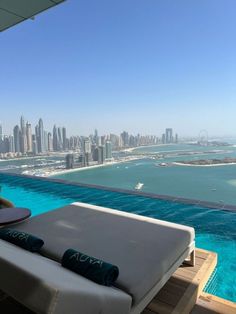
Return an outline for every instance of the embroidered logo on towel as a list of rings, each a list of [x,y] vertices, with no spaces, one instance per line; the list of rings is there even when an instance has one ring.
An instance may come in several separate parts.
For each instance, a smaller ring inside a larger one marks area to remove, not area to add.
[[[74,259],[78,262],[85,263],[89,263],[93,265],[99,265],[97,266],[102,267],[103,263],[102,261],[91,257],[80,253],[78,252],[70,256],[70,259]]]
[[[12,230],[8,230],[6,233],[6,235],[14,239],[16,239],[27,242],[29,237],[29,235],[22,232],[20,232]]]

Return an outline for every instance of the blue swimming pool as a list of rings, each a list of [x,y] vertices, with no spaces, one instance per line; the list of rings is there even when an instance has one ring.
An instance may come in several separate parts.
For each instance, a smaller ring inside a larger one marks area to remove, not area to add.
[[[201,206],[143,196],[124,193],[77,185],[51,181],[34,178],[30,178],[5,174],[0,174],[0,184],[2,188],[1,195],[9,199],[14,202],[16,206],[23,207],[29,207],[32,211],[33,215],[38,215],[42,213],[68,204],[75,201],[79,201],[112,208],[169,221],[188,225],[194,227],[196,232],[196,243],[197,247],[213,251],[218,253],[218,265],[212,280],[207,285],[207,292],[211,293],[235,302],[236,296],[236,212],[232,211],[226,211],[214,208],[201,207]]]

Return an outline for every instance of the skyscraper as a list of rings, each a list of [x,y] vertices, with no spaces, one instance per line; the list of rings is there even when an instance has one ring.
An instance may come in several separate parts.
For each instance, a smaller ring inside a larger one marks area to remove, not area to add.
[[[39,140],[40,142],[39,137],[39,128],[38,123],[35,127],[35,140],[34,138],[35,142],[35,147],[33,147],[33,152],[34,150],[37,151],[38,154],[39,150]]]
[[[27,148],[27,152],[31,152],[33,151],[32,142],[32,132],[31,125],[28,121],[26,124],[26,132]]]
[[[70,169],[74,168],[74,155],[72,154],[67,154],[66,157],[66,169]]]
[[[3,137],[2,126],[0,122],[0,153],[4,152],[3,151]]]
[[[43,121],[40,117],[38,125],[39,126],[38,131],[39,129],[38,140],[38,152],[41,153],[45,152],[44,137],[44,132]]]
[[[18,153],[21,151],[20,148],[20,129],[18,125],[17,124],[14,128],[13,132],[14,136],[14,142],[15,152]]]
[[[104,158],[108,159],[111,159],[112,157],[112,146],[111,141],[106,141],[105,147],[106,153],[106,157]]]
[[[64,151],[67,150],[67,140],[66,133],[66,129],[64,126],[62,129],[62,137],[63,149]]]
[[[121,133],[122,145],[122,146],[127,147],[129,144],[129,136],[128,132],[124,131]]]
[[[20,150],[23,154],[26,153],[27,149],[27,145],[26,132],[26,128],[24,118],[22,115],[20,119],[20,125],[21,127],[20,132],[21,130],[20,135]]]
[[[53,144],[52,135],[49,131],[48,136],[48,140],[47,138],[48,144],[48,150],[49,152],[53,151]]]
[[[89,153],[90,155],[91,151],[91,143],[89,139],[87,138],[85,138],[83,142],[83,149],[84,153]]]
[[[58,138],[57,129],[56,125],[54,125],[53,130],[53,151],[57,151],[58,149]]]
[[[44,151],[48,152],[46,151],[50,150],[48,148],[48,132],[46,131],[44,131]]]
[[[171,128],[166,128],[165,139],[165,140],[167,144],[172,143],[173,143],[173,129]]]
[[[57,150],[60,151],[63,149],[63,145],[62,134],[62,128],[60,127],[58,127],[57,132],[58,133],[57,140]]]
[[[178,134],[176,132],[175,137],[175,143],[178,143]]]
[[[38,154],[38,149],[37,144],[36,135],[32,135],[32,150],[34,155]],[[37,129],[36,127],[35,130]]]
[[[98,162],[99,164],[103,164],[105,160],[105,146],[99,146],[98,149]]]

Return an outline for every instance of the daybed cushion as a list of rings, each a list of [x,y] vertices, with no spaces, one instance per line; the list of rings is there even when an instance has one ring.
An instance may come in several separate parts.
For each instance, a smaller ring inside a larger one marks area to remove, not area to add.
[[[107,287],[99,285],[64,268],[58,263],[37,254],[29,252],[0,239],[0,286],[3,291],[36,313],[41,314],[63,314],[67,313],[74,314],[129,314],[131,306],[132,300],[130,296],[120,290],[113,287]]]
[[[115,286],[132,296],[133,301],[133,305],[139,303],[142,299],[149,291],[164,275],[194,241],[194,229],[186,226],[140,216],[96,206],[80,203],[73,204],[32,218],[15,226],[15,229],[31,233],[43,239],[45,244],[41,251],[45,256],[59,262],[65,250],[69,248],[73,248],[118,266],[120,271],[118,279]],[[75,277],[79,275],[73,274]]]

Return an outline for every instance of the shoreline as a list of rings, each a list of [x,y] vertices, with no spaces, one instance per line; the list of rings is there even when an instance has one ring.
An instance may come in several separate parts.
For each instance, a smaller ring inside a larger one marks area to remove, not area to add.
[[[202,165],[200,164],[192,164],[176,162],[172,162],[173,165],[181,166],[196,167],[216,167],[223,166],[232,165],[236,165],[236,162],[229,163],[225,163],[209,164]]]
[[[129,148],[127,148],[120,151],[123,152],[131,152],[138,149],[142,148],[155,147],[167,146],[168,144],[168,146],[173,145],[173,146],[177,144],[174,143],[171,143],[167,144],[163,144],[147,145],[143,145],[135,147]],[[180,144],[179,142],[178,144]]]
[[[83,167],[70,169],[65,169],[57,171],[55,170],[51,172],[51,173],[44,176],[45,177],[53,177],[59,175],[67,174],[75,172],[83,171],[103,167],[112,166],[116,164],[119,164],[127,162],[132,161],[143,159],[144,158],[139,157],[135,157],[133,158],[131,157],[127,160],[118,160],[110,162],[109,162],[102,164],[98,164],[90,166]]]
[[[40,155],[25,157],[8,158],[6,159],[0,159],[0,162],[7,162],[26,160],[37,159],[41,159],[57,157],[62,157],[67,153],[56,153],[58,154],[46,155]]]

